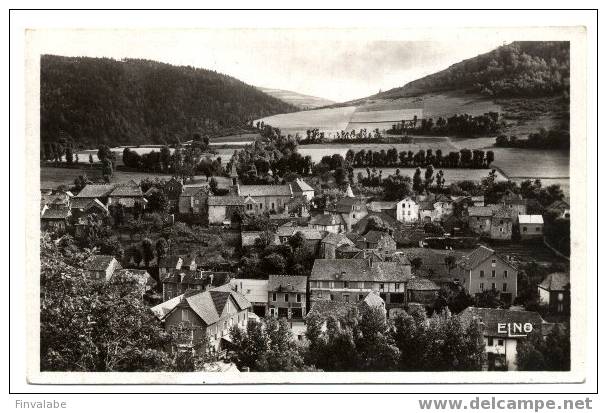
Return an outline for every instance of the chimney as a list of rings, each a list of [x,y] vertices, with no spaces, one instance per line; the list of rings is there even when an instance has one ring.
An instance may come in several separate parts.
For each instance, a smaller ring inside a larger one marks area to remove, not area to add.
[[[186,274],[182,272],[178,275],[180,275],[180,282],[183,282],[185,275]]]
[[[213,285],[213,280],[214,276],[212,272],[209,276],[209,285],[213,286],[211,285]]]

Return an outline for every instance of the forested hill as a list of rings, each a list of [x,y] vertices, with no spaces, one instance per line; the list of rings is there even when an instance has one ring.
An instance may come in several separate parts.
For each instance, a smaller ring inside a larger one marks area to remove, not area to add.
[[[393,99],[430,93],[454,90],[464,90],[468,92],[479,92],[485,95],[498,98],[515,97],[531,97],[569,95],[570,61],[569,42],[528,42],[515,42],[500,47],[490,52],[457,63],[444,70],[370,97],[375,98]]]
[[[95,147],[101,143],[111,145],[175,142],[177,138],[188,140],[193,133],[207,134],[215,133],[244,124],[249,121],[274,114],[297,111],[296,107],[268,95],[232,77],[212,71],[190,67],[176,66],[152,61],[128,59],[121,61],[105,58],[71,57],[44,55],[41,59],[41,140],[45,142],[55,141],[61,135],[69,135],[78,146]]]

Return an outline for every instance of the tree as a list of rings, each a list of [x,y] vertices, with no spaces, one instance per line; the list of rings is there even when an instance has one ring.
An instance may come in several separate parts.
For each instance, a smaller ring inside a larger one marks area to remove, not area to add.
[[[284,257],[277,253],[272,253],[263,258],[263,266],[267,274],[283,274],[286,268],[287,263]]]
[[[155,245],[156,255],[159,261],[168,254],[168,242],[162,237],[157,240]]]
[[[157,190],[150,195],[148,199],[148,203],[147,208],[150,212],[154,212],[165,213],[169,210],[169,201],[167,195],[161,190]]]
[[[104,159],[102,162],[102,175],[105,181],[109,182],[113,174],[113,166],[112,161],[108,159]]]
[[[91,167],[92,167],[92,166],[94,162],[92,154],[89,154],[89,163]]]
[[[555,324],[550,333],[544,338],[541,331],[534,330],[524,339],[517,341],[517,366],[518,370],[537,371],[566,371],[570,370],[570,360],[571,354],[569,325],[563,325]]]
[[[65,150],[66,163],[69,165],[73,164],[74,159],[74,155],[73,148],[71,145],[68,145]]]
[[[434,169],[432,165],[428,165],[426,169],[425,174],[424,187],[427,189],[431,187],[434,180]]]
[[[142,257],[146,267],[149,267],[150,262],[153,260],[154,256],[154,249],[152,241],[148,238],[144,238],[142,241],[141,246]]]
[[[116,275],[109,281],[91,282],[76,265],[88,257],[81,254],[70,258],[63,256],[51,240],[43,235],[41,239],[40,316],[40,370],[45,371],[79,371],[102,372],[123,371],[127,372],[144,371],[161,371],[172,370],[171,356],[164,350],[170,339],[154,316],[140,298],[138,283],[133,277]]]
[[[415,172],[413,178],[413,190],[417,193],[421,193],[423,190],[423,185],[421,175],[421,169],[418,167]]]

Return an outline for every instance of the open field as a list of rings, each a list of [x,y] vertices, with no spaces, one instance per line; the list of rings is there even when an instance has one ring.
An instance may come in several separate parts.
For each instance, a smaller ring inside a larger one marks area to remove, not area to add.
[[[569,169],[569,153],[565,151],[553,150],[542,150],[509,148],[493,148],[495,159],[494,165],[499,168],[510,178],[567,178],[570,176]]]
[[[490,169],[470,169],[456,168],[454,169],[442,168],[444,174],[445,182],[448,185],[454,182],[468,180],[477,182],[488,176]],[[395,173],[396,169],[400,169],[400,174],[404,176],[408,176],[412,178],[415,172],[416,168],[393,168],[375,168],[377,171],[382,170],[382,176],[385,177]],[[497,176],[496,181],[504,181],[508,180],[505,176],[498,171],[496,171]],[[366,176],[366,168],[354,168],[355,179],[360,171]],[[440,168],[435,168],[435,176],[438,171]],[[422,177],[425,170],[422,167]]]
[[[283,134],[294,134],[298,133],[305,138],[306,130],[316,128],[323,132],[332,133],[346,129],[356,108],[354,105],[346,107],[322,109],[305,111],[276,115],[260,119],[259,120],[274,127],[279,128]]]
[[[81,175],[85,174],[91,179],[97,179],[102,177],[99,168],[84,168],[80,169],[60,168],[42,166],[40,169],[40,182],[41,188],[55,188],[60,185],[73,185],[74,179]],[[138,182],[144,179],[154,179],[156,178],[168,180],[172,175],[159,173],[133,172],[121,171],[114,171],[111,183],[125,183],[131,180]],[[186,186],[193,186],[205,184],[207,182],[205,176],[196,176],[194,180],[186,183]],[[216,177],[219,186],[226,188],[230,186],[231,182],[230,178],[222,177]]]

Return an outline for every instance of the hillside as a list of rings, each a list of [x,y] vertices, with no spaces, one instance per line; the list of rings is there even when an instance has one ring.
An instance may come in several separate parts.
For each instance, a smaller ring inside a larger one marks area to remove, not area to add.
[[[314,109],[334,104],[335,102],[324,98],[307,95],[287,90],[259,87],[257,88],[267,94],[299,108],[300,110]]]
[[[391,99],[415,96],[423,94],[460,90],[498,98],[551,96],[568,94],[569,90],[570,62],[568,42],[515,42],[455,64],[446,69],[411,82],[403,86],[374,95],[368,98]]]
[[[70,57],[43,55],[41,59],[41,142],[53,142],[60,136],[69,135],[79,147],[95,147],[100,144],[116,145],[173,142],[177,139],[187,140],[195,133],[209,133],[216,134],[228,129],[240,126],[251,120],[270,115],[296,111],[296,107],[263,92],[232,77],[212,71],[190,67],[176,66],[152,61],[127,59],[122,61],[104,58]]]

